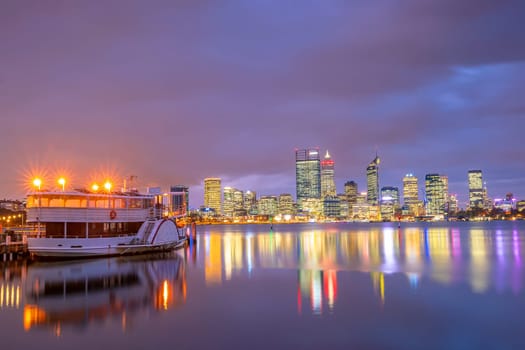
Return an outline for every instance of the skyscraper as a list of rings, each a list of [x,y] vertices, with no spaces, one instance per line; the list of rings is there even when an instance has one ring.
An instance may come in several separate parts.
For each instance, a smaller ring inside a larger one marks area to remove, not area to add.
[[[222,208],[223,212],[223,215],[227,217],[233,217],[234,209],[234,193],[236,189],[232,188],[233,187],[226,186],[223,190],[223,204]]]
[[[468,173],[469,197],[469,205],[470,209],[477,208],[484,208],[484,192],[482,176],[482,170],[469,170]]]
[[[349,204],[353,204],[357,203],[358,187],[357,183],[353,181],[349,181],[344,184],[344,193],[345,191],[346,198]]]
[[[380,160],[376,153],[376,157],[370,163],[367,168],[367,202],[372,205],[379,205],[379,166]]]
[[[321,167],[321,197],[323,198],[327,196],[336,196],[336,190],[334,178],[334,162],[331,158],[328,150],[324,158],[320,163]]]
[[[257,213],[256,192],[248,190],[244,194],[244,210],[245,208],[247,214],[250,215]]]
[[[444,215],[445,211],[445,207],[447,196],[445,189],[445,185],[447,188],[449,183],[445,184],[443,176],[436,174],[427,174],[425,177],[425,187],[426,207],[426,211],[427,215]]]
[[[388,201],[395,205],[399,205],[399,191],[398,187],[386,186],[381,188],[381,201],[385,202]]]
[[[319,200],[321,193],[320,168],[320,161],[319,150],[316,148],[312,148],[308,149],[304,149],[296,150],[296,192],[297,204],[302,210],[302,200],[311,198]]]
[[[204,206],[213,209],[217,215],[221,214],[221,178],[205,178],[204,181]]]
[[[418,204],[419,200],[418,191],[418,179],[412,174],[406,174],[403,180],[403,203],[410,207]]]

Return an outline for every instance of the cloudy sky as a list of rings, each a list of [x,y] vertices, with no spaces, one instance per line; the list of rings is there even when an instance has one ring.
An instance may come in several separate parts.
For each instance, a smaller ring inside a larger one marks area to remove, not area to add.
[[[344,181],[356,180],[361,191],[366,187],[365,169],[377,151],[381,159],[380,186],[401,186],[402,176],[409,171],[419,177],[422,190],[425,173],[448,174],[451,192],[459,195],[460,203],[467,201],[467,170],[481,169],[491,197],[500,197],[511,191],[520,199],[525,199],[525,38],[525,0],[435,0],[247,1],[195,0],[137,1],[1,0],[0,5],[0,198],[23,198],[30,174],[45,172],[48,187],[53,187],[58,174],[67,173],[71,185],[82,186],[107,174],[120,178],[136,174],[141,186],[189,184],[191,207],[203,204],[203,178],[215,175],[223,179],[223,185],[256,191],[261,195],[295,192],[294,148],[319,147],[323,153],[328,148],[336,164],[336,187],[342,193]]]

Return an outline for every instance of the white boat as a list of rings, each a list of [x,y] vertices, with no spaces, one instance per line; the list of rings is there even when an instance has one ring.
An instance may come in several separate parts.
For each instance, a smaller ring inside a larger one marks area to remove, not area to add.
[[[100,192],[84,190],[72,191],[36,191],[27,195],[27,223],[34,225],[35,236],[27,238],[28,250],[32,257],[63,258],[71,258],[137,254],[170,250],[183,246],[188,240],[183,230],[177,227],[176,220],[186,214],[182,208],[174,212],[169,213],[164,210],[155,195],[132,192]]]

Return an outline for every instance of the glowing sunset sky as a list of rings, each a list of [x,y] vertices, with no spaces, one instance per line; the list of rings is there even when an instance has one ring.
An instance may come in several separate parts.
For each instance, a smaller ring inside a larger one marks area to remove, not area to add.
[[[458,193],[461,207],[467,199],[467,170],[482,169],[490,197],[502,197],[508,191],[525,200],[525,97],[525,1],[392,0],[314,1],[34,1],[4,0],[0,2],[0,138],[1,152],[0,198],[22,199],[25,191],[23,177],[35,169],[46,169],[51,182],[62,168],[74,178],[70,181],[81,186],[102,172],[112,172],[121,176],[137,175],[141,186],[180,184],[190,185],[192,207],[202,204],[202,181],[207,176],[223,177],[223,185],[257,191],[258,195],[295,193],[294,148],[318,146],[323,154],[327,148],[335,161],[337,192],[343,192],[344,181],[357,180],[360,191],[366,188],[365,169],[377,150],[381,159],[380,186],[402,186],[402,176],[410,171],[419,178],[422,190],[426,173],[448,174],[451,193]]]

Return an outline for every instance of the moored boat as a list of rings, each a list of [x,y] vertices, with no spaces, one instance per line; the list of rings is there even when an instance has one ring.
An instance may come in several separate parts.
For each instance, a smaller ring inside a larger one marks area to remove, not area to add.
[[[176,219],[185,215],[185,208],[167,212],[157,200],[157,196],[149,194],[141,194],[135,191],[123,192],[79,190],[69,191],[35,191],[28,194],[27,201],[27,222],[35,227],[36,236],[27,238],[29,254],[34,257],[61,258],[72,258],[136,254],[171,250],[183,246],[187,239],[182,229],[177,226]]]

